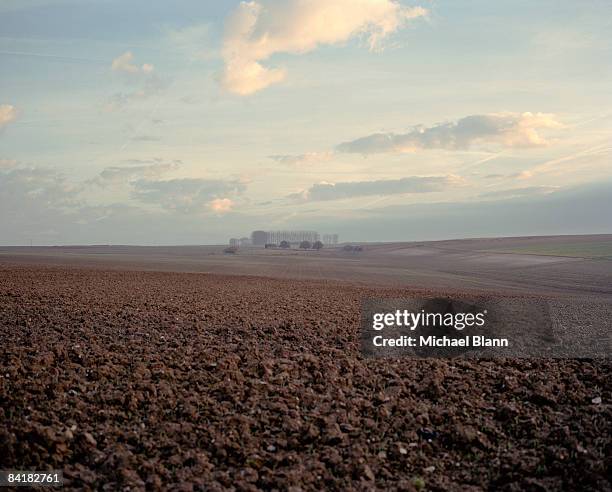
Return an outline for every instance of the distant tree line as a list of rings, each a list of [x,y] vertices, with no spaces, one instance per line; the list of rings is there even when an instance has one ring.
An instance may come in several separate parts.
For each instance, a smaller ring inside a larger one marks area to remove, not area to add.
[[[319,241],[311,242],[307,240],[304,240],[299,243],[299,249],[306,250],[320,250],[324,248],[323,242]],[[291,243],[283,239],[278,245],[275,243],[265,243],[265,249],[291,249]],[[363,247],[360,245],[345,244],[342,249],[343,252],[357,253],[363,251]],[[229,254],[233,254],[237,253],[239,248],[236,246],[231,246],[224,249],[224,253]]]
[[[311,242],[307,240],[304,240],[299,243],[299,249],[310,250],[308,249],[318,250],[322,249],[325,245],[320,241]],[[275,243],[266,243],[265,246],[266,249],[274,249],[278,248],[285,249],[290,249],[291,245],[288,241],[282,240],[278,245]]]

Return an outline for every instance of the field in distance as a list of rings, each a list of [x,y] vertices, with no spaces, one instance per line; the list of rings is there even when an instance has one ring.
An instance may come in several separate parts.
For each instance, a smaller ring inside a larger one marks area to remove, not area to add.
[[[308,279],[342,281],[375,285],[466,290],[487,290],[549,294],[569,294],[610,298],[612,294],[612,235],[582,235],[578,236],[541,236],[391,243],[351,243],[362,245],[363,251],[344,251],[343,245],[325,248],[319,251],[269,249],[261,247],[241,248],[234,254],[224,253],[226,246],[106,246],[0,247],[0,263],[74,265],[101,268],[188,272],[203,272],[219,274],[260,276],[287,279]]]

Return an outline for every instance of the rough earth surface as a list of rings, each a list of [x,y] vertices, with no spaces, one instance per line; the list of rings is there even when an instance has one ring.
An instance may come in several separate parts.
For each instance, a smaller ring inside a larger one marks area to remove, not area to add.
[[[398,297],[416,293],[405,289],[372,288],[329,282],[181,273],[163,273],[2,264],[0,268],[0,469],[63,469],[67,489],[136,490],[444,490],[612,490],[612,378],[610,362],[602,360],[464,360],[365,359],[359,352],[359,314],[363,297]]]

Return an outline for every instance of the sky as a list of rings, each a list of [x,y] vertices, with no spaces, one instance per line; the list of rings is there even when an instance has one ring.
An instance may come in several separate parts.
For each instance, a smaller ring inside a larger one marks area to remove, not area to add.
[[[510,235],[612,233],[612,1],[537,1],[254,0],[250,2],[186,0],[0,0],[0,244],[220,244],[256,229],[313,229],[323,233],[339,233],[342,241],[398,241]]]

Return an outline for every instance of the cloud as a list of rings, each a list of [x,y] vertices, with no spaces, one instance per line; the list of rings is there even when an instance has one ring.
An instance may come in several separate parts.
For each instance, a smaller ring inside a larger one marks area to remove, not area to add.
[[[77,197],[82,188],[73,185],[68,182],[63,174],[51,169],[32,167],[21,167],[17,165],[8,166],[5,170],[0,169],[0,209],[3,215],[10,215],[14,217],[19,217],[31,210],[43,208],[53,209],[74,207],[78,204]]]
[[[11,159],[0,159],[0,170],[5,169],[13,168],[17,166],[18,164],[17,160]]]
[[[520,180],[530,179],[534,176],[533,172],[529,170],[525,170],[511,175],[510,177],[516,178]]]
[[[155,72],[155,68],[152,64],[146,63],[140,66],[136,65],[133,61],[134,55],[129,50],[112,61],[111,68],[112,70],[123,75],[123,82],[132,88],[125,92],[118,92],[111,96],[106,105],[106,109],[109,111],[119,110],[136,101],[143,100],[159,94],[167,87],[168,83],[159,78]]]
[[[313,185],[308,189],[300,193],[290,195],[289,198],[299,201],[324,201],[376,195],[388,195],[412,193],[425,193],[442,191],[451,186],[459,184],[463,181],[460,177],[452,175],[445,176],[414,176],[397,179],[332,183],[318,183]]]
[[[6,126],[17,118],[17,110],[13,105],[3,104],[0,107],[0,131]]]
[[[526,113],[497,113],[468,116],[454,122],[441,123],[431,127],[420,126],[407,133],[400,134],[392,133],[378,133],[340,144],[337,148],[339,152],[364,154],[413,152],[418,150],[433,149],[462,150],[481,143],[492,143],[506,147],[532,147],[545,146],[550,143],[537,132],[541,129],[556,129],[564,127],[552,114],[524,112]]]
[[[529,179],[534,176],[534,172],[527,170],[522,171],[509,174],[500,174],[496,173],[483,176],[485,180],[486,179],[498,179],[503,178],[523,180]]]
[[[11,161],[9,166],[0,166],[0,244],[29,244],[32,239],[35,244],[91,244],[130,243],[134,244],[187,243],[201,241],[221,243],[226,241],[228,225],[221,217],[236,205],[227,195],[244,188],[244,184],[237,182],[219,182],[200,180],[197,187],[200,191],[201,207],[206,223],[205,235],[203,237],[201,223],[194,223],[194,217],[184,213],[187,207],[175,207],[176,213],[165,213],[173,208],[167,204],[173,200],[172,193],[178,194],[180,187],[175,184],[182,181],[141,183],[141,188],[152,192],[157,189],[165,193],[165,210],[140,206],[136,203],[118,203],[96,204],[87,187],[87,182],[71,180],[63,173],[51,168],[29,167]],[[137,170],[141,174],[155,174],[153,166],[149,169],[124,166],[108,168],[102,174],[107,179],[130,179]],[[247,230],[253,220],[240,213],[232,213],[233,226]],[[162,164],[158,158],[144,163]],[[159,230],[168,233],[160,235]]]
[[[344,42],[355,36],[364,36],[371,50],[377,48],[385,37],[403,27],[408,20],[425,15],[427,11],[420,7],[406,7],[393,0],[256,0],[247,2],[243,1],[230,16],[226,24],[222,53],[225,65],[221,78],[222,86],[230,92],[241,95],[249,95],[283,80],[286,74],[284,69],[264,67],[261,63],[276,53],[286,53],[297,54],[309,52],[321,45],[330,45]]]
[[[269,158],[279,163],[286,165],[298,167],[304,165],[309,165],[329,161],[334,153],[330,152],[312,152],[308,153],[295,155],[270,155]]]
[[[549,186],[543,185],[541,186],[534,186],[501,190],[484,193],[477,195],[481,198],[491,198],[502,199],[515,198],[552,193],[558,190],[559,186]]]
[[[133,160],[138,165],[122,166],[111,166],[106,168],[97,176],[88,182],[90,184],[95,184],[99,186],[104,187],[114,184],[119,184],[145,178],[150,179],[158,177],[168,172],[178,169],[182,161],[176,160],[165,162],[159,159],[152,160],[154,161],[140,160]]]
[[[68,182],[65,175],[49,168],[25,167],[18,163],[5,169],[0,168],[0,229],[2,233],[0,241],[6,244],[28,244],[32,238],[56,241],[57,237],[57,226],[59,222],[63,222],[65,217],[76,214],[83,203],[77,198],[82,188]]]
[[[113,111],[122,109],[132,103],[139,101],[145,100],[153,96],[161,94],[168,84],[159,78],[154,74],[147,74],[140,88],[127,92],[118,92],[111,96],[106,105],[106,109],[109,111]]]
[[[133,141],[154,142],[163,140],[162,139],[162,138],[158,136],[148,135],[139,135],[132,138],[132,142]]]
[[[230,212],[234,205],[234,203],[232,200],[227,198],[218,198],[220,199],[215,199],[211,201],[209,205],[211,209],[215,212],[220,214]]]
[[[370,209],[340,220],[327,210],[319,216],[299,221],[298,226],[304,229],[335,230],[345,241],[418,241],[473,237],[490,237],[571,234],[600,234],[605,231],[612,231],[612,214],[606,214],[601,211],[612,209],[612,181],[607,181],[570,188],[561,189],[553,193],[543,193],[511,199],[479,201],[435,203],[400,205]]]
[[[140,70],[138,66],[132,64],[133,57],[132,53],[128,51],[113,60],[111,67],[112,71],[117,71],[131,73],[136,73]]]
[[[148,74],[154,72],[154,65],[146,63],[140,67],[134,64],[133,61],[134,56],[129,50],[118,57],[114,59],[111,65],[111,69],[117,72],[121,72],[133,74],[142,73]]]
[[[185,213],[197,213],[216,206],[218,211],[224,211],[223,207],[229,210],[234,203],[229,204],[223,200],[230,196],[242,194],[246,189],[245,182],[238,180],[223,180],[192,178],[181,178],[183,179],[159,180],[147,180],[143,179],[133,182],[134,190],[132,194],[133,198],[144,203],[149,203],[158,205],[167,210]]]

